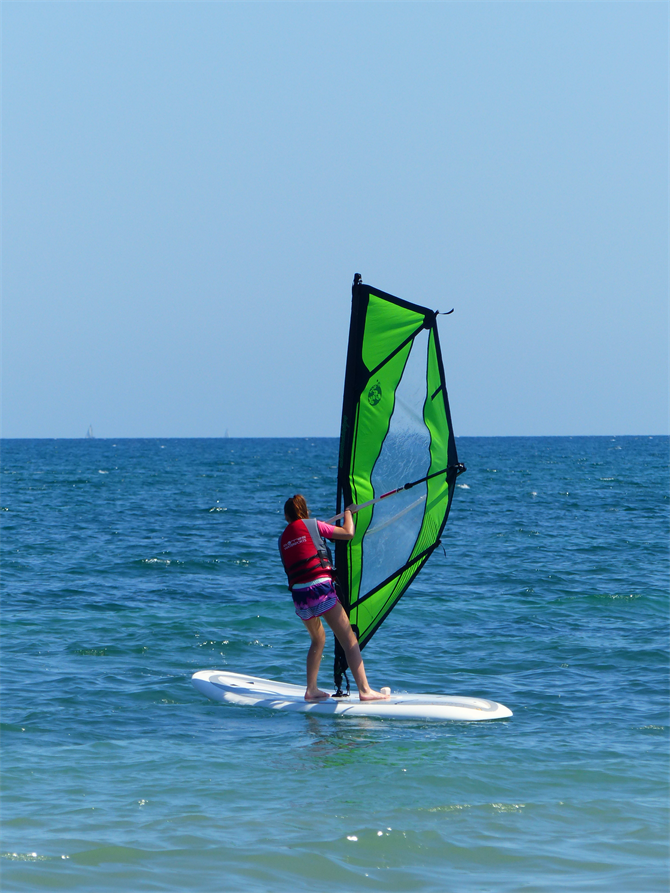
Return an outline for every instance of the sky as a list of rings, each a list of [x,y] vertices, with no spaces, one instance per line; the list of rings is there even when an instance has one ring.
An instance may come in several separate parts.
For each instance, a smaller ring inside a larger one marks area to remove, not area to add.
[[[668,4],[581,2],[5,2],[2,6],[3,197],[2,436],[82,438],[91,424],[97,437],[338,436],[353,274],[375,287],[442,312],[440,331],[455,434],[472,436],[668,434]]]

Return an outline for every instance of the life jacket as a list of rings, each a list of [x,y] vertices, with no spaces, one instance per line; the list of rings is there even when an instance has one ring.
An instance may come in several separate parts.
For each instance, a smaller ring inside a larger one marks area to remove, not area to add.
[[[288,579],[288,588],[292,589],[296,584],[304,584],[324,576],[333,578],[334,572],[331,553],[325,541],[319,532],[316,519],[300,519],[289,524],[279,538],[279,551]]]

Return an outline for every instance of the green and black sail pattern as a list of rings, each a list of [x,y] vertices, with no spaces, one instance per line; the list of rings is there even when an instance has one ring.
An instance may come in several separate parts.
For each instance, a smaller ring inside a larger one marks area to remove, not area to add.
[[[438,543],[447,518],[459,467],[452,428],[435,312],[362,284],[354,284],[340,442],[337,512],[352,504],[359,505],[416,480],[418,484],[359,511],[355,516],[356,532],[353,541],[336,543],[336,559],[341,598],[363,649],[410,585]],[[346,666],[344,655],[336,640],[335,676],[337,685]]]

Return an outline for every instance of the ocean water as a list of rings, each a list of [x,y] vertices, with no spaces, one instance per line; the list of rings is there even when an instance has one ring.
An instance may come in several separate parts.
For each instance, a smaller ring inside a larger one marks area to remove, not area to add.
[[[668,583],[668,437],[609,438],[459,438],[459,458],[469,467],[456,492],[443,544],[364,653],[371,684],[402,690],[488,697],[510,706],[515,716],[495,723],[409,723],[283,714],[211,703],[193,689],[189,676],[198,669],[220,668],[300,682],[309,638],[294,614],[276,551],[284,498],[301,490],[318,517],[333,514],[336,440],[11,440],[2,444],[2,891],[136,891],[432,891],[448,893],[597,891],[647,893],[668,890]],[[331,683],[330,642],[319,680]]]

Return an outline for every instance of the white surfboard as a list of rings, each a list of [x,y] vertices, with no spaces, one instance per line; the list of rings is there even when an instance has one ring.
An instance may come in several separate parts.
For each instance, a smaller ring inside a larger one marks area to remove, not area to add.
[[[240,705],[265,707],[270,709],[333,716],[375,717],[388,719],[481,721],[511,717],[513,712],[503,705],[486,699],[438,695],[422,695],[407,693],[393,693],[387,701],[360,701],[354,690],[349,697],[308,702],[304,700],[305,687],[231,672],[205,670],[194,673],[192,682],[196,689],[212,700]]]

